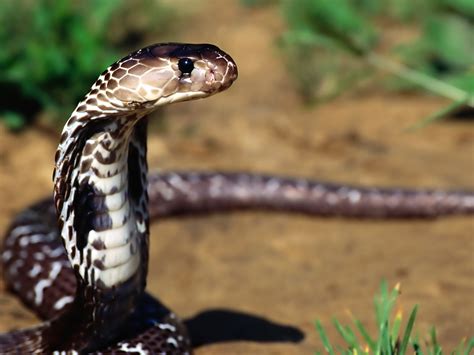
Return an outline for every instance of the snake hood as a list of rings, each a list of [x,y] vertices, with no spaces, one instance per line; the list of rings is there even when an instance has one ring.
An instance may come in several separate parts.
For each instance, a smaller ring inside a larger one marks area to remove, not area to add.
[[[68,193],[68,189],[64,182],[70,178],[73,172],[71,166],[77,164],[77,157],[88,138],[107,125],[124,125],[118,121],[130,120],[128,127],[135,125],[141,117],[145,116],[158,107],[171,103],[207,97],[224,90],[231,86],[238,76],[237,67],[233,59],[228,54],[211,44],[192,44],[166,43],[152,45],[133,52],[110,66],[101,74],[83,100],[79,103],[64,127],[55,158],[56,165],[54,175],[57,212],[62,210],[62,202]]]
[[[113,64],[100,75],[83,101],[79,103],[64,127],[56,155],[54,178],[55,187],[54,192],[59,224],[66,247],[71,253],[70,260],[79,267],[79,272],[87,281],[85,257],[74,250],[83,251],[92,237],[90,231],[116,229],[126,217],[110,215],[105,219],[101,207],[105,203],[98,204],[97,197],[92,200],[92,195],[113,195],[122,190],[127,179],[127,170],[146,173],[146,158],[145,133],[139,128],[142,118],[158,107],[167,104],[207,97],[230,87],[237,77],[237,66],[229,55],[212,44],[190,44],[166,43],[148,46],[132,53]],[[107,202],[106,211],[117,204],[121,207],[129,192],[138,197],[144,192],[136,186],[146,189],[146,180],[139,181],[139,173],[132,185],[135,191],[128,191],[121,197]],[[139,230],[143,230],[147,214],[147,201],[132,201],[142,204],[136,216]],[[80,209],[74,211],[71,207],[73,203],[90,204],[91,211]],[[96,213],[96,221],[90,218]],[[134,143],[130,152],[128,145]]]
[[[148,213],[146,146],[146,115],[161,105],[207,97],[229,88],[237,77],[237,67],[232,58],[215,46],[208,44],[189,44],[167,43],[149,46],[134,52],[113,64],[101,74],[87,95],[78,105],[65,125],[55,158],[54,195],[60,232],[70,262],[76,274],[78,285],[74,303],[71,313],[81,321],[76,322],[81,329],[88,329],[89,334],[74,335],[62,346],[89,350],[94,349],[110,341],[123,321],[133,312],[145,288],[148,258],[149,211]],[[89,310],[78,316],[82,304],[90,305]]]

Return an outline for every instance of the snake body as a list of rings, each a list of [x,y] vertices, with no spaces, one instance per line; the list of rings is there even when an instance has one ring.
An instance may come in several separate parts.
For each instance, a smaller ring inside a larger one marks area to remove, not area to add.
[[[0,353],[176,353],[190,353],[192,346],[185,328],[176,316],[163,305],[144,292],[147,272],[149,219],[179,214],[253,208],[288,211],[318,215],[336,215],[354,217],[435,217],[449,214],[474,212],[474,193],[466,191],[379,189],[335,185],[296,179],[241,173],[213,173],[183,172],[147,174],[146,149],[146,115],[158,107],[176,102],[206,97],[228,88],[237,77],[237,67],[231,57],[213,45],[204,44],[196,45],[168,43],[153,45],[132,53],[112,65],[102,73],[84,99],[78,105],[65,125],[55,159],[54,184],[54,199],[47,199],[32,206],[18,215],[9,227],[5,238],[1,257],[7,286],[46,321],[37,326],[0,335]]]

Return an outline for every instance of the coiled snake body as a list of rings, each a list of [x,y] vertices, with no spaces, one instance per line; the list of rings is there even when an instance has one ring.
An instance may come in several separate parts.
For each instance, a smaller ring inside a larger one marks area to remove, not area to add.
[[[7,286],[47,321],[35,327],[0,335],[0,353],[170,353],[188,353],[192,347],[184,327],[173,313],[144,292],[147,272],[149,219],[155,217],[183,213],[245,208],[260,208],[316,214],[361,217],[433,217],[446,214],[474,212],[474,193],[350,187],[318,183],[305,180],[239,173],[188,173],[184,172],[147,175],[146,148],[146,115],[160,106],[176,102],[206,97],[228,88],[237,77],[237,68],[231,57],[213,45],[203,44],[196,45],[169,43],[149,46],[133,53],[110,66],[98,79],[66,123],[55,158],[54,199],[41,201],[18,215],[7,232],[1,257]]]

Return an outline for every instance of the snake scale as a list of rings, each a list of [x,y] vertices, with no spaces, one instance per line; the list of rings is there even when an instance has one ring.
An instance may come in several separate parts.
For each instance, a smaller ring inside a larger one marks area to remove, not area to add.
[[[231,57],[213,45],[168,43],[152,45],[134,52],[113,64],[102,73],[83,100],[78,105],[64,127],[55,159],[54,182],[54,198],[39,202],[19,214],[9,227],[3,245],[1,259],[6,286],[45,321],[37,326],[0,335],[0,354],[48,353],[61,354],[95,353],[112,354],[191,353],[192,346],[185,328],[176,315],[144,291],[146,283],[150,218],[181,214],[252,208],[287,211],[307,214],[378,218],[403,217],[433,217],[450,214],[474,212],[474,192],[463,191],[382,189],[335,185],[296,179],[241,173],[174,172],[148,175],[146,156],[147,115],[158,107],[177,102],[207,97],[229,88],[237,77],[237,66]]]

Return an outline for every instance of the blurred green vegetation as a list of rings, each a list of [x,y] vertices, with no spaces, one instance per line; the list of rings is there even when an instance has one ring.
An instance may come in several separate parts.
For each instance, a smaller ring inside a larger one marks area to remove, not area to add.
[[[416,305],[411,311],[404,327],[402,327],[403,317],[402,310],[394,311],[400,291],[400,285],[396,285],[390,292],[384,280],[380,287],[380,292],[374,300],[377,336],[373,338],[361,321],[351,315],[353,325],[344,325],[334,318],[333,323],[337,331],[344,341],[346,346],[332,345],[320,321],[316,321],[316,329],[328,354],[343,354],[352,355],[356,354],[367,355],[371,354],[384,355],[403,355],[407,353],[435,355],[443,355],[443,350],[438,341],[435,327],[431,328],[429,339],[425,341],[413,333],[418,308]],[[448,353],[456,355],[470,355],[474,347],[474,336],[469,339],[463,339],[455,349]]]
[[[290,70],[304,99],[309,102],[327,99],[337,95],[381,70],[393,75],[388,86],[401,90],[422,89],[450,99],[456,104],[429,118],[434,119],[463,105],[474,107],[474,1],[469,0],[281,0],[282,14],[288,25],[280,43]],[[392,43],[394,29],[401,32],[400,37],[415,37],[404,42],[392,44],[384,39],[387,29],[391,29]],[[388,49],[387,42],[391,45]]]
[[[156,0],[84,0],[80,1],[68,0],[8,0],[0,2],[0,42],[2,46],[0,53],[0,87],[2,94],[0,98],[0,120],[10,128],[19,129],[40,111],[47,111],[48,117],[62,121],[66,120],[76,104],[83,96],[97,77],[99,73],[123,54],[140,46],[145,34],[164,30],[170,27],[173,12]]]
[[[257,7],[269,5],[277,2],[279,0],[240,0],[241,4],[248,7]]]

